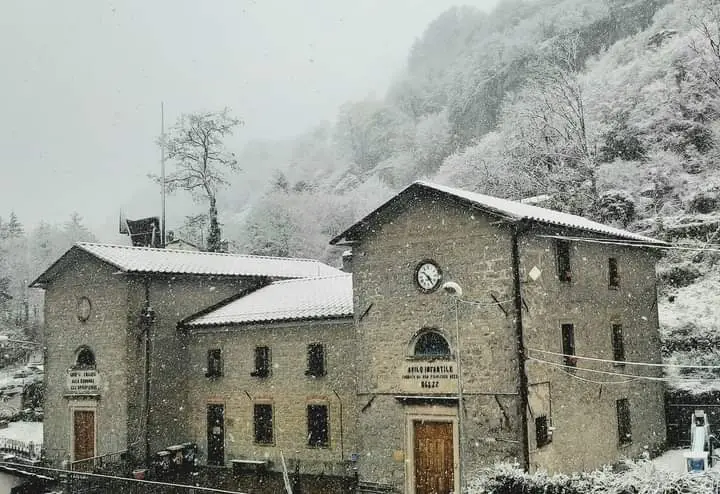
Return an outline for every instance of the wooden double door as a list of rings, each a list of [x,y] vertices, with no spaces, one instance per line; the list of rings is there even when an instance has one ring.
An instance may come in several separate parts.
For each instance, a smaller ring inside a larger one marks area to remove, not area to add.
[[[453,423],[446,421],[414,421],[414,460],[415,494],[449,494],[455,491],[455,460],[453,434]]]
[[[96,443],[95,433],[96,429],[95,424],[95,411],[91,410],[73,410],[73,460],[76,461],[95,457],[95,441]],[[79,469],[86,467],[90,469],[92,466],[91,462],[84,462],[78,465]]]

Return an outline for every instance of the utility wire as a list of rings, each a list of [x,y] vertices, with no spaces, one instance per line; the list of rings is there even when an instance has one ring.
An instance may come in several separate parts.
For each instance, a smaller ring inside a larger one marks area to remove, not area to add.
[[[231,491],[191,485],[145,480],[108,475],[77,471],[53,468],[36,466],[18,463],[4,462],[0,461],[0,465],[4,465],[14,467],[21,467],[26,471],[32,472],[34,470],[62,473],[82,477],[91,477],[139,483],[147,485],[156,485],[170,487],[184,488],[190,490],[213,493],[234,494],[243,494],[237,491]]]
[[[598,381],[585,378],[576,375],[568,370],[563,369],[564,373],[573,378],[584,382],[603,385],[608,384],[624,384],[636,381],[639,379],[637,378],[627,379],[619,381]]]
[[[618,376],[623,377],[637,379],[642,379],[654,381],[670,382],[685,381],[691,382],[702,381],[720,382],[720,379],[712,378],[681,378],[645,376],[636,375],[613,372],[604,371],[593,369],[573,367],[570,367],[564,364],[560,364],[539,359],[532,357],[527,357],[527,360],[536,362],[555,367],[561,368],[566,370],[573,369],[580,371],[591,372],[606,375]]]
[[[531,348],[526,348],[527,350],[551,355],[569,358],[575,358],[580,360],[584,360],[608,363],[617,364],[653,367],[685,368],[686,369],[705,369],[718,370],[720,369],[720,365],[713,366],[711,365],[690,365],[674,364],[654,363],[638,362],[614,360],[604,359],[591,357],[587,357],[571,354],[566,354]]]
[[[547,238],[567,240],[572,241],[622,246],[641,247],[665,250],[695,251],[700,252],[720,252],[720,248],[694,247],[686,247],[678,245],[666,244],[665,245],[639,241],[627,240],[618,241],[618,240],[594,238],[588,237],[578,237],[558,235],[537,235],[538,237]]]

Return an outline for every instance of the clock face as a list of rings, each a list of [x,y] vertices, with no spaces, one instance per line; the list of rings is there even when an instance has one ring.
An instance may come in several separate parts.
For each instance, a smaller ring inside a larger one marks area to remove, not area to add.
[[[435,261],[427,260],[419,263],[415,271],[415,281],[419,288],[424,292],[432,292],[438,288],[442,279],[442,271]]]
[[[77,309],[77,317],[81,322],[85,322],[89,319],[91,310],[91,303],[88,297],[82,297],[78,300]]]

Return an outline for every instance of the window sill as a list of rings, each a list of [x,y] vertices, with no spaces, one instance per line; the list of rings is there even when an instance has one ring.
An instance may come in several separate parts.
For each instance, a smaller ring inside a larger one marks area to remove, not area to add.
[[[210,374],[206,373],[205,376],[207,378],[211,380],[214,380],[223,377],[223,375],[221,374]]]
[[[456,356],[451,355],[435,356],[418,356],[412,355],[410,356],[406,356],[404,360],[411,361],[420,361],[425,362],[442,361],[446,362],[450,361],[451,362],[456,360]]]
[[[267,373],[251,372],[250,375],[252,377],[261,379],[265,379],[270,377],[271,375],[269,372]]]
[[[305,371],[305,376],[315,378],[321,378],[326,376],[328,374],[322,373],[313,373],[309,371]]]

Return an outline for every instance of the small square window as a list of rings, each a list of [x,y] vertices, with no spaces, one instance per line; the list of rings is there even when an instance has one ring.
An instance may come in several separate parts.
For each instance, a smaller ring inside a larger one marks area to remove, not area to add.
[[[222,366],[221,349],[212,349],[208,350],[207,359],[207,368],[206,377],[213,378],[222,376]]]
[[[323,344],[316,343],[308,345],[308,367],[305,373],[307,376],[320,377],[326,375],[325,362],[325,352]]]
[[[618,263],[616,258],[608,258],[608,280],[610,289],[615,289],[619,288],[620,284],[619,272],[618,267]]]
[[[570,242],[566,240],[556,240],[556,252],[558,279],[562,282],[570,282],[572,278],[570,256]]]
[[[623,366],[626,358],[625,355],[624,343],[623,330],[623,326],[620,324],[612,324],[612,333],[613,355],[614,365]]]
[[[307,406],[308,436],[308,446],[313,447],[329,447],[328,415],[328,409],[326,405],[319,405],[316,404]]]
[[[538,416],[535,420],[536,444],[538,448],[545,446],[551,442],[551,437],[549,433],[548,423],[547,416]]]
[[[562,344],[563,362],[565,366],[576,367],[577,365],[577,359],[575,356],[575,349],[574,326],[573,324],[561,324],[562,338]]]
[[[618,428],[619,442],[621,446],[632,442],[631,424],[629,404],[628,399],[624,398],[616,401],[617,415]]]
[[[267,377],[270,375],[271,365],[271,359],[270,348],[266,346],[255,347],[255,366],[254,370],[251,374],[251,376],[256,377]]]
[[[273,444],[274,440],[273,429],[273,406],[270,404],[254,404],[254,441],[258,444]]]

